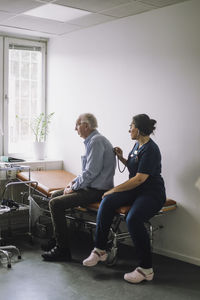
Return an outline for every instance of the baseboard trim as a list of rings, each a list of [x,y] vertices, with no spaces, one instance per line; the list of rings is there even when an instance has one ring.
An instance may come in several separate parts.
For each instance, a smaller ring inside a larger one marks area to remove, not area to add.
[[[164,250],[160,248],[155,248],[153,249],[153,253],[154,253],[166,256],[172,258],[176,259],[189,263],[199,266],[200,266],[200,259],[196,257],[188,256],[184,254],[179,253],[174,251],[166,250]]]

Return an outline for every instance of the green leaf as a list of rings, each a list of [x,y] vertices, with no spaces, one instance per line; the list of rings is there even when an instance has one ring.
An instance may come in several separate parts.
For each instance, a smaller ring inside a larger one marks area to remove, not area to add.
[[[49,113],[51,114],[45,115],[42,111],[39,116],[36,116],[33,120],[31,124],[31,128],[34,134],[35,138],[36,141],[40,142],[45,141],[49,131],[49,125],[53,116],[55,112]]]

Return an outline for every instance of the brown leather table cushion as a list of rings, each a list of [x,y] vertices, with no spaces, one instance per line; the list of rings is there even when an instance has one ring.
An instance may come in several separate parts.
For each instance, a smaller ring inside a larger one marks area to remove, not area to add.
[[[164,205],[160,211],[160,213],[166,212],[168,211],[175,210],[177,206],[175,201],[171,199],[166,199],[166,201]],[[123,206],[121,207],[116,211],[121,214],[125,214],[125,216],[128,212],[131,206]],[[88,206],[88,209],[94,210],[98,210],[99,206],[100,206],[100,202],[96,202],[91,204]]]
[[[65,188],[69,182],[73,180],[76,176],[73,174],[67,171],[61,170],[46,170],[44,171],[31,171],[31,180],[39,182],[38,183],[37,191],[38,190],[49,197],[53,191]],[[165,203],[161,210],[160,209],[160,213],[167,212],[173,210],[175,210],[177,206],[176,201],[167,198]],[[17,176],[20,180],[24,181],[29,180],[29,173],[27,172],[20,172]],[[123,214],[127,214],[130,208],[130,206],[121,206],[117,211],[118,213]],[[93,210],[98,210],[100,203],[101,202],[96,202],[91,204],[86,208]]]
[[[38,190],[47,196],[50,196],[52,192],[53,191],[61,189],[64,189],[68,184],[71,181],[76,177],[75,175],[67,171],[61,170],[47,170],[43,171],[31,171],[31,176],[30,180],[37,181],[38,185],[37,190]],[[29,173],[27,172],[21,172],[17,174],[17,178],[23,181],[29,180]]]

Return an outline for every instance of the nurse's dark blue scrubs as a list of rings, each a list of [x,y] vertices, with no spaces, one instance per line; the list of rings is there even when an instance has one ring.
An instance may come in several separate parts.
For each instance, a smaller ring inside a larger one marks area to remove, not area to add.
[[[95,239],[95,247],[103,250],[106,249],[107,239],[110,227],[116,211],[119,207],[126,205],[131,205],[131,208],[128,213],[126,218],[127,226],[136,249],[139,260],[139,266],[147,269],[152,267],[152,261],[151,248],[149,236],[144,224],[147,221],[155,215],[162,207],[166,199],[165,188],[163,179],[161,175],[161,156],[160,151],[156,143],[151,139],[139,148],[139,143],[137,142],[128,156],[127,165],[129,172],[129,178],[133,177],[138,173],[148,174],[149,176],[146,181],[134,189],[127,191],[114,193],[104,197],[99,208],[97,216],[97,223]]]

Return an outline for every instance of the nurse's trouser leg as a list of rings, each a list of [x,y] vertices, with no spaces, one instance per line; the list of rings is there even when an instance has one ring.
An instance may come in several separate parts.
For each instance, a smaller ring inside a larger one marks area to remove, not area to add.
[[[104,250],[106,249],[107,241],[108,236],[111,225],[116,212],[116,209],[122,206],[122,205],[126,205],[129,197],[127,192],[123,192],[125,193],[114,193],[103,198],[103,199],[98,210],[97,219],[96,231],[95,238],[95,246],[100,249]]]
[[[151,196],[147,195],[142,195],[137,197],[133,203],[131,208],[127,216],[126,220],[131,237],[135,246],[137,255],[139,259],[139,266],[145,268],[152,268],[152,260],[150,240],[149,235],[145,226],[144,223],[154,216],[158,212],[162,206],[162,203]]]
[[[131,205],[131,208],[128,214],[126,219],[129,231],[134,244],[136,248],[136,251],[140,261],[140,266],[144,268],[152,268],[152,261],[150,241],[149,236],[144,224],[147,221],[151,218],[159,211],[163,204],[162,201],[156,200],[155,198],[148,195],[142,195],[138,196],[132,191],[128,191],[126,192],[116,193],[106,196],[102,201],[98,211],[97,218],[97,223],[95,239],[95,246],[100,249],[105,250],[106,248],[109,231],[114,217],[117,209],[122,206],[127,205]]]

